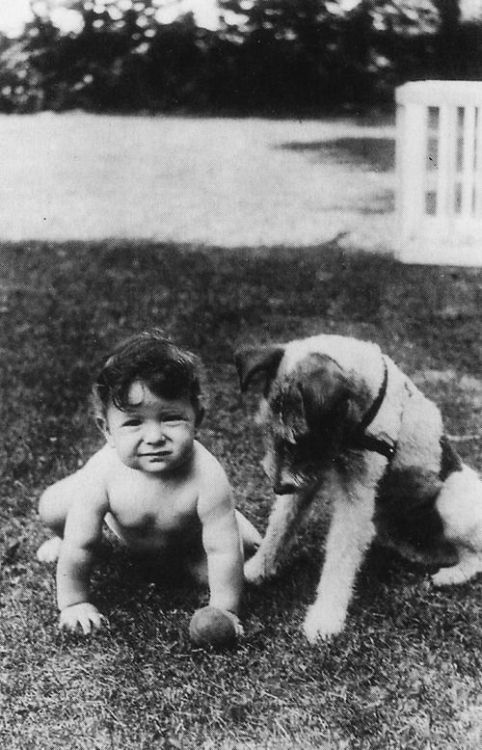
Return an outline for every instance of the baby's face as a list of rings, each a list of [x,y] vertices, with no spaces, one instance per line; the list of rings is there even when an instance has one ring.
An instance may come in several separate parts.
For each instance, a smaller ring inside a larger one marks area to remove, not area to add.
[[[105,430],[106,438],[110,445],[115,448],[122,462],[129,467],[151,474],[171,474],[188,461],[192,454],[196,420],[196,412],[190,402],[184,399],[176,400],[164,399],[153,394],[142,381],[135,381],[131,386],[128,393],[129,409],[121,410],[112,404],[107,408]]]

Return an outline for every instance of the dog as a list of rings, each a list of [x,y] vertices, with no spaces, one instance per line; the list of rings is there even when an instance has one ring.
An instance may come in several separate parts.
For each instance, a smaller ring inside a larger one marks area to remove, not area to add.
[[[464,464],[445,436],[440,411],[376,344],[338,335],[322,335],[261,347],[244,347],[236,352],[235,361],[243,393],[258,376],[265,384],[257,419],[263,430],[266,446],[263,466],[277,496],[265,534],[257,553],[246,563],[245,578],[256,585],[276,573],[298,523],[318,496],[330,504],[331,518],[325,546],[325,559],[314,602],[308,609],[302,628],[309,642],[328,639],[343,631],[356,577],[368,548],[374,539],[395,549],[407,559],[439,569],[431,578],[436,586],[464,583],[482,570],[482,483],[475,471]]]

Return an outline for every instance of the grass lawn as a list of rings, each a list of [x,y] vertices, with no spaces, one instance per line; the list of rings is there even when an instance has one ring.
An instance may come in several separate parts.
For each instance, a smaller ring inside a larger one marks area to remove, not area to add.
[[[395,234],[394,193],[396,182],[394,166],[395,134],[393,118],[327,118],[310,120],[97,115],[78,112],[56,113],[46,112],[33,115],[0,115],[0,141],[2,148],[0,191],[0,223],[2,239],[12,241],[39,240],[63,242],[72,239],[94,241],[109,238],[133,238],[158,242],[201,243],[226,247],[287,245],[294,247],[323,243],[342,233],[344,242],[359,249],[389,248]]]
[[[247,634],[235,653],[208,654],[189,645],[186,628],[200,595],[188,582],[163,578],[162,571],[143,569],[119,549],[106,550],[93,578],[94,599],[110,618],[111,630],[90,639],[61,635],[56,628],[53,567],[38,564],[33,555],[44,534],[35,513],[40,490],[80,465],[100,443],[86,412],[86,400],[97,361],[117,339],[154,323],[205,359],[213,398],[199,437],[221,460],[231,479],[239,506],[262,531],[272,497],[259,465],[262,445],[251,420],[255,397],[240,398],[231,351],[241,342],[282,340],[323,331],[375,339],[444,409],[449,433],[464,437],[458,444],[462,456],[475,467],[482,465],[480,430],[482,399],[480,325],[482,270],[403,267],[387,257],[343,254],[331,247],[278,251],[204,250],[145,243],[52,244],[32,243],[1,246],[1,456],[0,745],[8,750],[155,750],[163,748],[265,748],[469,750],[482,747],[481,614],[482,578],[453,590],[432,590],[427,573],[375,548],[361,573],[345,632],[330,645],[308,646],[299,630],[304,610],[314,594],[322,556],[323,524],[311,525],[297,536],[294,552],[280,578],[257,590],[247,590],[244,618]]]

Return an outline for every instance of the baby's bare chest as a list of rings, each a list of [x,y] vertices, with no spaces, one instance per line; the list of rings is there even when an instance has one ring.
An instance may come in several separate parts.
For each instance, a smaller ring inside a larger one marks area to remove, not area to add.
[[[140,533],[149,535],[176,533],[190,527],[198,522],[197,513],[197,494],[194,486],[188,483],[180,486],[149,480],[143,482],[143,478],[123,476],[111,481],[108,489],[110,505],[110,510],[117,522],[123,529],[132,533]]]

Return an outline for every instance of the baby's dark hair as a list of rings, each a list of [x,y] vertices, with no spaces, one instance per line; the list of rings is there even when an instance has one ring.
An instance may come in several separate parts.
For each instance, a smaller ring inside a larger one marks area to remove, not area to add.
[[[134,335],[117,345],[107,357],[93,385],[92,396],[94,410],[97,417],[105,417],[107,407],[111,404],[122,410],[127,410],[129,406],[128,396],[131,385],[136,381],[142,381],[158,397],[169,399],[188,399],[197,413],[199,422],[204,411],[202,388],[204,376],[201,360],[189,351],[180,348],[163,335],[159,329],[153,328]]]

